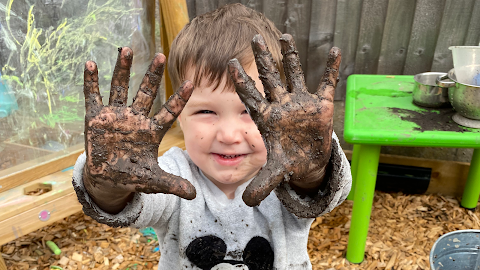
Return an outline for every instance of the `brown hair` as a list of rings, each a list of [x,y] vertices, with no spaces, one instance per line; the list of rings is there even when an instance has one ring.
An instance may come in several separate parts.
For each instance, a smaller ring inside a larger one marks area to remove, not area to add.
[[[255,34],[262,34],[281,74],[283,74],[282,63],[282,58],[279,40],[281,33],[270,20],[261,13],[237,3],[224,6],[211,12],[196,17],[182,29],[172,43],[168,61],[168,70],[172,83],[173,89],[176,90],[185,79],[187,68],[195,68],[194,83],[195,87],[199,86],[202,78],[206,78],[211,86],[214,82],[217,88],[223,76],[227,75],[227,64],[230,59],[237,58],[245,69],[254,61],[253,52],[251,48],[251,41]],[[233,84],[228,75],[227,82],[227,88],[233,89]]]

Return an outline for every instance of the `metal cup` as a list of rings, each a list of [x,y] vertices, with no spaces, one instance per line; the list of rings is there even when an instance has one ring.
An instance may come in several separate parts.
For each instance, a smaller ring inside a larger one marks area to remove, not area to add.
[[[450,106],[450,102],[448,96],[449,87],[444,87],[437,85],[436,81],[439,77],[448,75],[447,73],[433,72],[426,72],[424,73],[416,74],[414,77],[415,83],[413,91],[413,103],[420,106],[425,107],[433,108],[446,107]]]

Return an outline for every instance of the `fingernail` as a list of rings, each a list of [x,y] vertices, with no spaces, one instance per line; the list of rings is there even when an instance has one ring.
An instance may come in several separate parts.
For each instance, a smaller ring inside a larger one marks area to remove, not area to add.
[[[94,72],[96,65],[97,64],[93,61],[90,60],[86,62],[85,67],[88,71],[93,72]]]
[[[241,66],[238,60],[239,59],[234,58],[230,60],[229,59],[228,65],[231,66],[238,68],[240,66]]]
[[[330,51],[331,54],[335,56],[337,56],[341,54],[341,49],[337,47],[332,47],[332,49]]]
[[[261,34],[257,34],[253,37],[252,41],[255,42],[263,44],[265,44],[265,42],[263,36],[259,35]]]
[[[236,58],[232,59],[228,62],[228,70],[231,76],[235,78],[237,78],[239,77],[238,74],[242,68],[241,64],[239,62]]]
[[[187,102],[193,92],[194,86],[192,82],[188,80],[186,82],[185,80],[181,86],[181,91],[179,91],[179,95],[181,99],[183,99],[184,102]]]
[[[121,47],[119,51],[123,57],[127,60],[131,60],[133,57],[133,50],[132,52],[131,48],[127,47],[123,47],[122,49]]]
[[[252,43],[256,45],[257,46],[259,46],[263,48],[261,49],[265,49],[267,46],[265,41],[263,37],[259,34],[257,34],[257,36],[256,34],[252,40]]]
[[[283,34],[281,38],[280,39],[282,54],[288,54],[293,53],[298,54],[298,52],[295,47],[295,43],[292,36],[288,34]]]
[[[162,53],[157,53],[154,58],[153,63],[156,67],[155,72],[158,73],[164,70],[163,69],[166,59],[165,55],[161,54]]]

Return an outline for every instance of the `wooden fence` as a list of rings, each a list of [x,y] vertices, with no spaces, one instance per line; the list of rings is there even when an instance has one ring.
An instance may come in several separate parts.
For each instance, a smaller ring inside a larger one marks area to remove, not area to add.
[[[204,13],[226,4],[239,2],[265,14],[282,32],[292,34],[296,41],[309,89],[315,89],[325,66],[328,51],[333,45],[342,49],[341,79],[335,95],[336,100],[344,100],[346,78],[351,74],[415,74],[428,71],[446,72],[453,67],[451,53],[448,47],[454,45],[480,45],[480,0],[240,0],[186,0],[190,19]]]

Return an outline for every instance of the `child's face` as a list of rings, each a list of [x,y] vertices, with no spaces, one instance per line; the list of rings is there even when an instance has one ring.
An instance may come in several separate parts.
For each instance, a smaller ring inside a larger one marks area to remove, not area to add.
[[[189,155],[193,161],[211,181],[224,191],[234,189],[254,176],[265,163],[267,152],[262,138],[257,128],[234,89],[225,89],[227,77],[224,77],[215,92],[213,85],[208,87],[206,81],[202,80],[200,86],[195,88],[190,98],[178,119],[184,133],[185,143]],[[259,79],[256,64],[254,63],[244,70],[255,82],[258,90],[263,94],[263,85]],[[186,79],[193,81],[194,68],[187,71]]]

